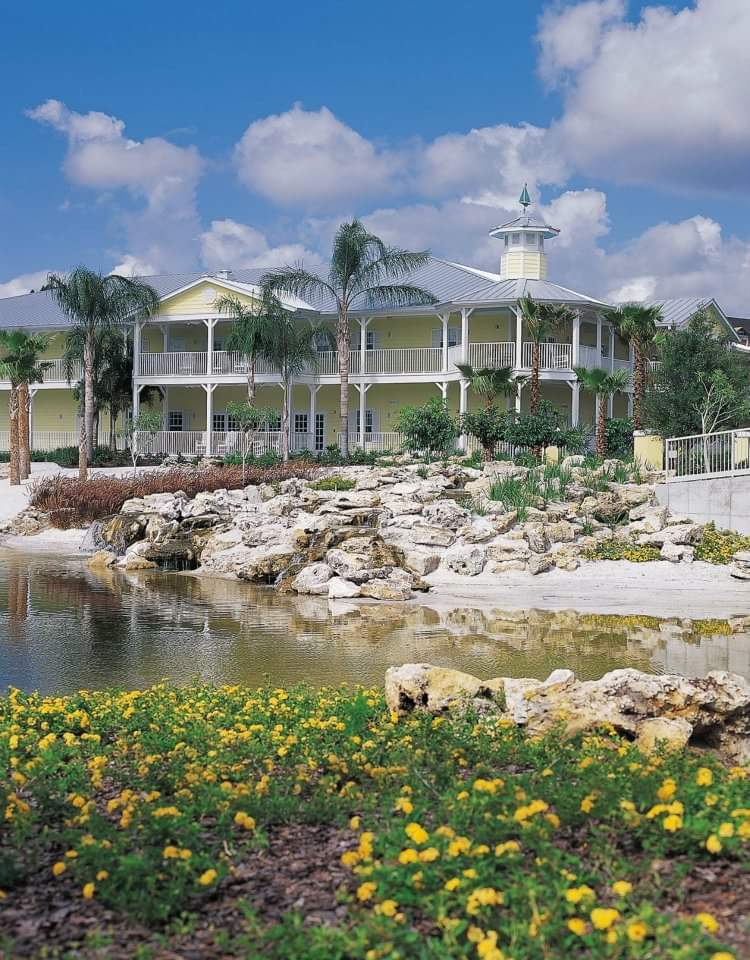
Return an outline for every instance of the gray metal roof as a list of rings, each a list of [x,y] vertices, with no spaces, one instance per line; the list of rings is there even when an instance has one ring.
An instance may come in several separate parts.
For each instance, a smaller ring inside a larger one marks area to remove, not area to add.
[[[711,297],[687,297],[683,298],[644,301],[646,306],[658,306],[661,310],[663,326],[678,327],[684,325],[696,312],[709,306],[713,302]]]
[[[568,303],[588,304],[596,306],[610,306],[606,303],[547,280],[523,279],[506,279],[493,283],[487,283],[476,288],[467,299],[470,303],[512,303],[529,293],[535,300]]]

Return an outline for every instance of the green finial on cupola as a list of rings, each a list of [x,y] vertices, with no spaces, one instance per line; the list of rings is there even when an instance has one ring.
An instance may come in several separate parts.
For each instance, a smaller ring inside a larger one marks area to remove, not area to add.
[[[527,188],[527,184],[524,184],[524,187],[520,196],[519,201],[521,206],[524,207],[524,211],[531,204],[531,200]]]

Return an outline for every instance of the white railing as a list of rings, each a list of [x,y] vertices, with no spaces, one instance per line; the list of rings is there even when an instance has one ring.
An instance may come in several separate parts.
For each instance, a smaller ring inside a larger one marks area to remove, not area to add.
[[[364,368],[363,372],[376,374],[425,373],[434,373],[442,371],[443,362],[442,355],[442,348],[438,347],[428,348],[393,348],[368,350],[364,352]]]
[[[316,367],[314,372],[316,376],[338,376],[339,370],[338,355],[337,351],[320,351],[318,354]],[[359,374],[361,369],[360,356],[360,351],[350,351],[349,356],[349,370],[350,374]]]
[[[349,444],[350,448],[358,447],[367,451],[374,451],[378,452],[387,451],[397,452],[401,449],[403,441],[403,436],[397,432],[379,432],[365,433],[363,438],[358,432],[349,432]],[[343,435],[342,433],[337,433],[337,441],[340,446]]]
[[[599,355],[596,347],[581,344],[579,348],[579,366],[591,369],[608,365],[608,359],[606,360]]]
[[[246,447],[248,455],[259,456],[269,451],[279,453],[281,433],[277,431],[265,431],[246,435],[240,431],[227,431],[221,432],[213,431],[211,451],[213,456],[241,455]],[[200,452],[205,453],[205,441]]]
[[[247,377],[250,372],[250,363],[242,353],[223,351],[214,351],[212,359],[212,374],[217,375],[239,375]],[[277,369],[264,358],[258,357],[255,363],[255,376],[278,373]]]
[[[66,373],[66,362],[62,359],[42,360],[42,362],[48,364],[43,373],[43,383],[59,383],[67,385],[68,381]],[[72,364],[70,384],[76,384],[83,376],[82,364],[76,361]],[[0,383],[9,385],[9,380],[0,377]]]
[[[79,435],[77,431],[49,431],[33,430],[31,437],[31,449],[38,451],[52,451],[60,448],[71,447],[79,447]],[[100,423],[97,440],[97,446],[104,447],[109,446],[109,431],[108,422]],[[0,431],[0,451],[7,452],[10,447],[10,431]],[[116,447],[120,450],[125,449],[125,438],[117,432],[115,438]]]
[[[206,376],[208,366],[208,352],[163,352],[161,353],[143,353],[140,357],[139,376]]]
[[[184,456],[195,456],[204,454],[206,449],[206,431],[160,431],[155,434],[142,437],[139,446],[144,453],[150,455],[169,455],[180,454]]]
[[[552,370],[567,370],[572,368],[572,345],[567,343],[539,343],[540,353],[540,369],[545,371]],[[532,364],[534,342],[523,342],[522,364],[524,368],[530,369]]]
[[[478,342],[469,344],[469,363],[475,368],[499,368],[515,366],[515,342]]]
[[[647,363],[647,373],[656,373],[660,369],[661,365],[661,361],[649,360]]]
[[[667,481],[737,475],[750,473],[750,428],[736,430],[729,430],[667,439],[665,443],[665,468]]]

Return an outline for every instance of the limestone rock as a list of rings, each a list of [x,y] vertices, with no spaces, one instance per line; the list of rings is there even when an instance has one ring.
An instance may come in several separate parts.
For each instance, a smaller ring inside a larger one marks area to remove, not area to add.
[[[667,526],[660,531],[649,534],[644,534],[638,537],[637,542],[641,545],[651,545],[662,546],[667,542],[677,545],[693,545],[700,542],[704,528],[703,524],[691,523]]]
[[[479,545],[457,546],[447,551],[443,559],[444,564],[451,570],[464,576],[476,576],[482,572],[487,561],[487,551]]]
[[[453,500],[440,499],[426,505],[423,510],[423,517],[429,523],[452,530],[456,530],[468,522],[471,518],[471,512],[460,506]]]
[[[438,568],[440,561],[440,557],[437,553],[426,550],[421,550],[416,549],[404,551],[404,564],[407,569],[421,577],[429,574]]]
[[[361,587],[357,584],[340,577],[332,577],[327,584],[329,599],[346,599],[359,597],[361,594]]]
[[[660,555],[663,559],[677,564],[681,561],[690,563],[693,562],[695,551],[693,547],[684,545],[679,545],[669,541],[666,541],[661,548]]]
[[[527,567],[526,561],[522,559],[509,559],[507,560],[501,560],[494,563],[491,569],[492,573],[499,574],[512,571],[524,571]]]
[[[530,557],[527,564],[528,572],[533,575],[537,575],[549,571],[553,565],[553,560],[551,556],[534,554]]]
[[[385,696],[387,705],[392,712],[407,713],[416,708],[424,709],[431,713],[441,713],[459,704],[481,696],[492,699],[492,694],[488,687],[477,678],[463,672],[422,663],[388,668],[385,679]]]
[[[650,753],[663,742],[673,749],[680,750],[686,747],[693,733],[693,725],[686,720],[678,717],[670,719],[660,717],[644,720],[637,726],[636,745],[644,752]]]
[[[411,598],[411,586],[404,581],[400,580],[378,578],[374,578],[366,582],[361,585],[361,596],[380,600],[401,601]]]
[[[566,520],[561,520],[547,525],[545,529],[547,538],[550,543],[564,543],[571,542],[575,540],[576,531],[572,523]]]
[[[530,550],[527,541],[523,539],[502,538],[497,540],[488,547],[487,553],[489,558],[501,562],[515,560],[521,560],[525,562],[530,557]]]
[[[321,595],[329,594],[329,582],[333,574],[332,570],[326,563],[318,562],[303,568],[292,581],[291,586],[294,591],[300,594]]]
[[[87,565],[92,568],[107,568],[113,565],[117,559],[117,555],[111,551],[103,550],[99,550],[90,557],[87,562]]]
[[[527,524],[524,531],[529,548],[533,553],[540,554],[544,554],[547,550],[549,546],[549,542],[544,525],[540,523],[535,524]]]

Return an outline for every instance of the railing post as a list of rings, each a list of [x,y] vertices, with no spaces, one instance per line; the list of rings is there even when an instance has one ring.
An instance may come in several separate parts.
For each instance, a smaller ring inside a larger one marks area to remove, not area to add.
[[[580,365],[580,328],[581,322],[580,311],[577,310],[573,321],[572,342],[572,367],[574,368]]]

